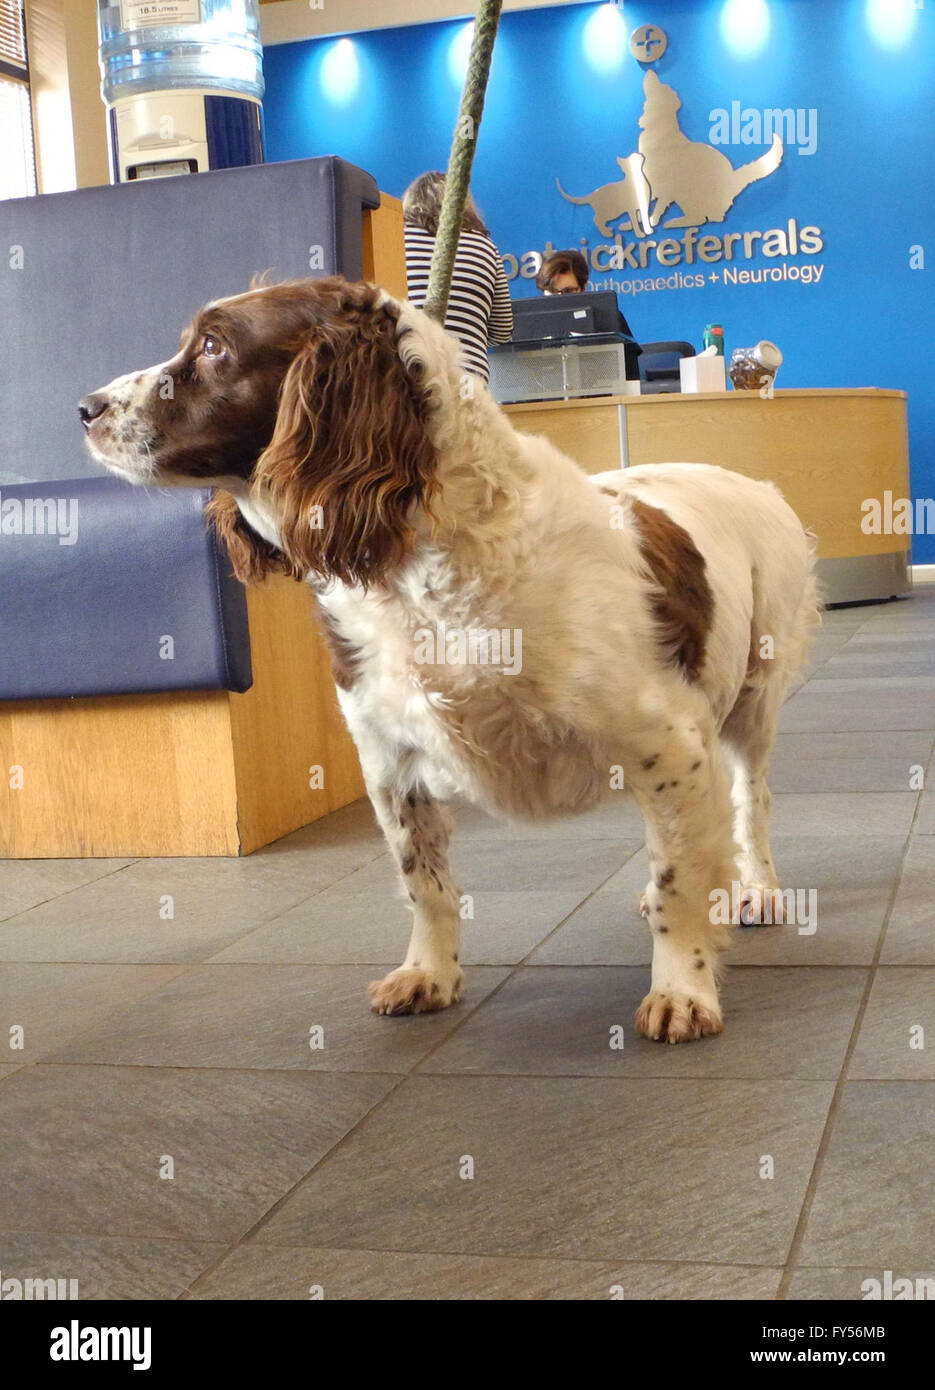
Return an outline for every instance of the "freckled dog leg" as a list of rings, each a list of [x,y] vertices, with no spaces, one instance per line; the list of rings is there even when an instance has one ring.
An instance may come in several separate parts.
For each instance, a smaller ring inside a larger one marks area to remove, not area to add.
[[[738,757],[734,769],[732,788],[735,818],[735,835],[739,848],[737,860],[740,920],[741,925],[768,925],[782,922],[784,913],[783,899],[773,862],[769,840],[769,814],[771,799],[766,779],[768,769],[765,762]]]
[[[784,904],[771,852],[769,835],[770,795],[767,778],[781,694],[773,685],[740,699],[725,726],[723,735],[733,766],[732,796],[734,807],[734,833],[739,848],[737,862],[740,891],[740,922],[745,925],[766,925],[781,922],[784,916]]]
[[[636,1015],[637,1030],[648,1037],[673,1043],[721,1032],[722,1018],[717,989],[718,956],[727,946],[725,918],[712,911],[711,893],[717,888],[725,891],[728,903],[734,868],[731,804],[719,743],[713,729],[700,722],[680,724],[673,720],[674,728],[660,731],[653,748],[624,771],[628,784],[634,790],[643,812],[653,877],[645,894],[648,921],[653,935],[652,984]]]
[[[460,924],[458,891],[451,877],[446,854],[452,821],[446,810],[427,793],[418,788],[407,793],[371,788],[371,799],[399,869],[402,885],[412,906],[414,919],[409,947],[403,964],[384,978],[368,986],[372,1009],[379,1014],[405,1014],[440,1010],[457,1001],[464,979],[459,963]]]

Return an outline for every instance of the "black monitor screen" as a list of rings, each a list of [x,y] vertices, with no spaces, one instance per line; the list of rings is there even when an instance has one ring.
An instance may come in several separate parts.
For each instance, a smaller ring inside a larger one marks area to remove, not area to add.
[[[591,293],[565,294],[512,300],[514,319],[513,342],[541,342],[550,338],[564,338],[597,334],[624,334],[633,339],[633,334],[619,308],[616,294],[610,290]]]

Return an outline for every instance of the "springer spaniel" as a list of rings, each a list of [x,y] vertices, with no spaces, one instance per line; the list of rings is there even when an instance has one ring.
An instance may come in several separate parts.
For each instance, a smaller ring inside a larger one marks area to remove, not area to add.
[[[374,1010],[391,1015],[442,1009],[460,997],[459,894],[446,860],[451,820],[442,803],[457,793],[493,814],[537,821],[593,806],[625,782],[641,805],[653,876],[642,901],[653,937],[652,984],[636,1015],[637,1030],[650,1038],[678,1042],[721,1031],[717,960],[730,935],[711,901],[737,884],[751,916],[781,901],[769,845],[767,770],[778,711],[820,621],[809,536],[775,487],[706,464],[655,464],[590,477],[544,439],[517,432],[478,379],[464,375],[456,341],[422,313],[375,287],[331,278],[264,287],[211,304],[195,317],[171,361],[120,377],[80,403],[93,458],[134,484],[217,485],[210,511],[239,578],[252,582],[275,570],[308,582],[317,599],[343,712],[359,752],[367,788],[412,905],[414,925],[404,964],[369,989]]]

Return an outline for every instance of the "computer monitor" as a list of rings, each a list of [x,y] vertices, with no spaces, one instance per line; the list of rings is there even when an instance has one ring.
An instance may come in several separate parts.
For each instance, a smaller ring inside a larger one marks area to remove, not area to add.
[[[605,334],[623,334],[632,339],[634,336],[619,308],[616,294],[612,290],[590,293],[565,294],[512,299],[514,321],[513,342],[543,341],[549,338],[565,338],[582,335]]]
[[[568,341],[578,337],[589,339],[607,335],[624,336],[627,378],[634,379],[639,375],[637,358],[641,350],[625,318],[619,308],[616,294],[612,290],[590,293],[565,294],[528,298],[516,298],[511,301],[514,319],[513,343],[542,343],[552,339]]]

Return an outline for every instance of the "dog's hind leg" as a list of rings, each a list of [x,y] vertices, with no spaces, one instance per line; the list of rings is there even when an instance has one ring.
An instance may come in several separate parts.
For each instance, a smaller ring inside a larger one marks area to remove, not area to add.
[[[636,1029],[647,1037],[674,1043],[721,1032],[722,1017],[718,996],[718,957],[728,943],[729,913],[725,913],[734,873],[730,796],[719,744],[711,717],[673,716],[668,724],[660,724],[655,734],[643,730],[639,757],[624,766],[625,780],[635,793],[643,813],[653,878],[646,890],[647,917],[653,936],[652,984],[636,1015]]]
[[[771,798],[767,780],[782,692],[771,682],[765,687],[753,688],[742,693],[721,733],[733,771],[732,796],[734,811],[734,834],[738,847],[737,868],[739,886],[740,924],[759,925],[781,922],[783,917],[783,901],[770,847],[769,824]]]
[[[464,978],[459,963],[460,919],[460,896],[449,871],[447,850],[452,821],[445,808],[419,786],[407,791],[369,786],[370,798],[399,870],[401,881],[412,907],[414,919],[410,942],[404,963],[380,981],[375,981],[368,987],[373,1011],[382,1014],[402,1014],[438,1011],[457,1001]]]
[[[744,925],[772,925],[784,921],[784,900],[775,870],[770,846],[769,825],[771,799],[767,779],[779,713],[789,688],[800,670],[821,617],[813,575],[805,574],[801,602],[791,616],[766,612],[761,590],[754,575],[754,612],[746,676],[740,695],[720,731],[733,771],[734,836],[738,845],[738,866],[740,923]]]

